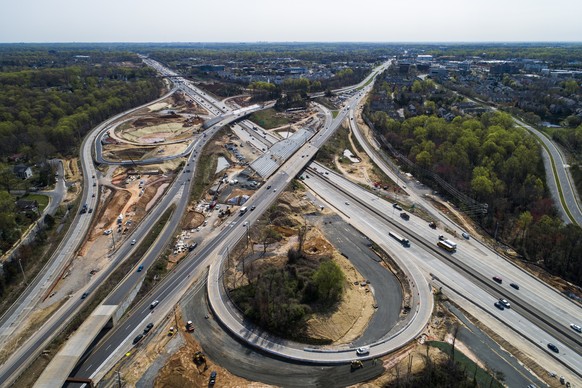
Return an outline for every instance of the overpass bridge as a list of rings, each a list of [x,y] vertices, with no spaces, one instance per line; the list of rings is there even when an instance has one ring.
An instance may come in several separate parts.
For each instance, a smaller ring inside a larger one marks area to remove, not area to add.
[[[57,382],[61,385],[65,378],[70,375],[79,360],[92,343],[95,337],[95,333],[99,333],[102,329],[113,326],[113,318],[119,307],[118,305],[99,305],[77,330],[73,336],[69,339],[43,372],[33,387],[40,388],[55,388]]]

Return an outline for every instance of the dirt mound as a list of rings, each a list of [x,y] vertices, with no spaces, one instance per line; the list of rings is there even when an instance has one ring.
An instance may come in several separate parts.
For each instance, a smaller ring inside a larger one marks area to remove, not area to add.
[[[185,217],[184,218],[184,229],[193,229],[198,227],[203,224],[205,218],[204,214],[199,212],[193,211],[189,211]]]
[[[150,126],[155,125],[162,123],[164,123],[168,118],[172,118],[179,117],[178,115],[173,116],[169,115],[165,116],[153,117],[145,117],[139,118],[132,122],[132,126],[137,128]]]
[[[99,222],[97,230],[99,227],[107,229],[112,226],[118,216],[123,212],[125,207],[129,201],[131,197],[131,193],[126,190],[117,189],[113,191],[113,195],[109,201],[102,207],[105,211]],[[100,230],[96,233],[101,234]]]
[[[209,386],[209,379],[211,371],[217,371],[216,387],[269,387],[268,385],[252,382],[231,374],[225,369],[214,363],[209,358],[205,356],[206,363],[198,366],[193,362],[193,357],[196,352],[201,350],[200,346],[188,335],[185,335],[186,344],[174,354],[169,359],[159,372],[152,387],[159,388],[192,387],[204,387]]]
[[[317,236],[318,237],[312,237],[304,243],[304,248],[305,252],[311,255],[330,255],[333,251],[333,247],[328,241],[321,237]]]
[[[202,387],[208,380],[200,374],[192,360],[192,357],[188,348],[182,348],[168,360],[166,364],[160,371],[154,383],[154,387],[159,388],[190,387]]]

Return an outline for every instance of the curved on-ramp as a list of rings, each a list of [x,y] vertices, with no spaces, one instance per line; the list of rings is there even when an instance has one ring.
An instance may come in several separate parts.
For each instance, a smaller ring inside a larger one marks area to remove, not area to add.
[[[429,286],[419,269],[409,261],[405,262],[397,257],[394,258],[410,282],[413,290],[414,313],[410,313],[407,323],[395,333],[386,338],[371,344],[369,353],[363,356],[356,355],[355,349],[346,346],[330,347],[317,347],[305,346],[282,339],[260,330],[245,325],[241,317],[234,314],[223,297],[222,284],[223,265],[226,260],[224,256],[219,260],[210,266],[207,285],[209,304],[215,316],[230,332],[250,346],[279,357],[301,362],[319,364],[339,364],[348,363],[356,358],[364,360],[382,356],[399,349],[419,336],[425,328],[431,316],[433,308],[433,297]],[[382,241],[374,241],[383,246]],[[374,236],[369,237],[374,240]]]

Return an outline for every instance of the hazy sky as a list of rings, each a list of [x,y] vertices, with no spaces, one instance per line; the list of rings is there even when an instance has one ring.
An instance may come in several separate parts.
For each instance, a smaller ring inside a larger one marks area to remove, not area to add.
[[[375,42],[484,41],[582,41],[582,0],[327,0],[159,0],[18,0],[14,1],[0,0],[3,4],[0,20],[0,42],[216,42],[267,41],[369,41]]]

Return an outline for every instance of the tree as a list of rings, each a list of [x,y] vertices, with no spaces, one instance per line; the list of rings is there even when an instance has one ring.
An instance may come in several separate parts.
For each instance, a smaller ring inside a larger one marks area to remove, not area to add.
[[[335,262],[328,260],[321,263],[318,269],[314,274],[312,279],[316,287],[317,287],[318,299],[323,305],[331,305],[339,301],[342,294],[345,280],[345,276],[339,266]]]
[[[281,239],[281,235],[275,230],[272,227],[268,226],[262,229],[259,237],[260,241],[263,246],[263,255],[265,255],[268,247],[271,244]]]
[[[522,246],[524,246],[526,241],[526,235],[527,231],[533,220],[533,218],[530,212],[529,211],[525,211],[519,215],[519,217],[517,221],[518,225],[522,232],[521,238],[522,244]]]

